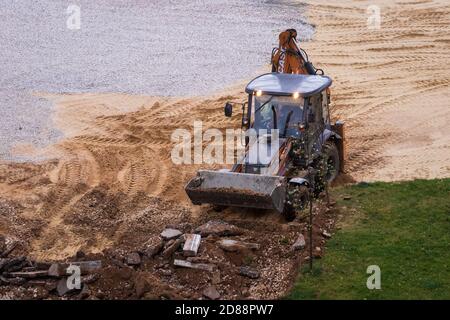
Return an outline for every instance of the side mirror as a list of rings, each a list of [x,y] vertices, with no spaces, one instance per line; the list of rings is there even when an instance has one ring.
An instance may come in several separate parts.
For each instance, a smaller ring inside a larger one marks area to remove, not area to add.
[[[315,121],[315,114],[313,113],[308,113],[308,123],[314,123]]]
[[[226,103],[224,109],[224,113],[226,117],[231,117],[232,115],[232,104],[230,103]]]

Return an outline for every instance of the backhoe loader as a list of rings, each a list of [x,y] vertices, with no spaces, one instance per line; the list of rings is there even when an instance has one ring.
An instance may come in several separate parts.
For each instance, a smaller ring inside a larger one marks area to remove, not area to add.
[[[199,170],[196,176],[188,182],[185,189],[192,202],[197,205],[206,203],[218,206],[233,206],[275,210],[284,215],[288,220],[292,220],[304,207],[311,196],[316,196],[324,190],[327,184],[333,181],[344,168],[344,123],[339,121],[331,124],[329,107],[331,79],[323,75],[318,75],[313,66],[305,67],[306,60],[301,60],[302,69],[295,73],[274,72],[261,75],[249,82],[245,89],[248,96],[247,101],[239,106],[242,111],[241,123],[244,130],[253,133],[245,138],[246,147],[244,156],[230,169],[214,170]],[[232,116],[236,104],[226,103],[224,111],[226,117]],[[265,157],[261,157],[261,148],[266,152]],[[281,59],[272,57],[273,64]],[[292,32],[292,28],[285,32]]]

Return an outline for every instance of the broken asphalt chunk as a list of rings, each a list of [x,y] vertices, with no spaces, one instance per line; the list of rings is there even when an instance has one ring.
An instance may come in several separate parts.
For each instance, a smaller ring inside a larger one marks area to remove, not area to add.
[[[203,238],[210,235],[223,236],[229,236],[240,235],[244,232],[239,227],[230,224],[221,220],[211,220],[205,224],[200,226],[196,228],[195,233],[199,233]]]
[[[245,266],[243,266],[239,268],[239,273],[242,277],[243,276],[253,279],[256,279],[260,277],[260,273],[256,270],[251,268],[252,267]]]
[[[136,266],[141,264],[141,259],[140,255],[136,252],[131,252],[133,253],[129,253],[126,258],[126,262],[128,265],[132,265]]]
[[[69,262],[68,265],[72,265],[79,266],[81,271],[81,274],[85,274],[93,272],[102,268],[102,262],[99,260],[95,260],[93,261],[83,261]]]
[[[69,288],[67,282],[68,281],[67,278],[62,278],[58,283],[56,289],[57,292],[60,297],[65,296],[63,295],[71,294],[77,291],[81,290],[81,285],[80,283],[80,288]]]
[[[65,270],[63,270],[63,267],[58,263],[53,263],[48,270],[48,276],[53,277],[54,277],[58,278],[63,276],[64,274],[65,276]]]
[[[2,276],[0,276],[0,284],[12,285],[16,285],[18,286],[23,285],[26,281],[26,279],[18,277],[14,278],[6,278]]]
[[[80,267],[80,271],[83,275],[91,273],[97,270],[101,269],[102,265],[101,261],[99,260],[97,261],[81,261],[65,263],[55,263],[51,264],[48,270],[48,276],[58,278],[62,277],[67,275],[67,269],[70,265],[74,265]]]
[[[6,258],[0,259],[0,271],[9,272],[19,271],[20,270],[28,264],[25,257],[17,257],[15,258]]]
[[[155,235],[150,238],[143,246],[141,250],[142,254],[148,257],[149,258],[151,258],[158,254],[162,249],[164,245],[164,243],[161,237]]]
[[[181,245],[182,244],[182,240],[181,239],[177,239],[163,251],[162,256],[167,259],[171,257],[178,249]]]
[[[8,273],[8,276],[15,278],[19,278],[32,279],[43,277],[48,277],[48,272],[44,270],[45,271],[41,271],[23,272],[14,272]]]

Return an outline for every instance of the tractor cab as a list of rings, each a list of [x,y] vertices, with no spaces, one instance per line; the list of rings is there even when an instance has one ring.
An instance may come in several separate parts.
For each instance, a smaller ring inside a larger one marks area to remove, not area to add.
[[[325,141],[334,134],[331,130],[329,114],[329,87],[332,82],[330,78],[325,76],[297,74],[276,73],[262,74],[248,83],[245,90],[248,95],[248,101],[242,105],[242,127],[249,133],[257,136],[257,143],[253,143],[247,137],[246,142],[248,151],[244,159],[240,160],[241,164],[236,164],[232,169],[247,173],[260,174],[281,174],[276,169],[272,170],[271,166],[274,162],[274,157],[279,157],[285,144],[290,144],[291,153],[298,154],[293,160],[306,167],[318,157]],[[227,103],[225,107],[225,116],[231,116],[233,104]],[[266,145],[267,152],[259,152],[261,145]]]
[[[243,112],[242,117],[242,125],[244,129],[254,128],[258,133],[262,129],[269,133],[276,128],[281,139],[292,137],[299,138],[306,133],[310,135],[312,139],[317,138],[317,133],[326,129],[330,129],[329,106],[329,88],[332,82],[330,78],[325,76],[278,73],[270,73],[261,75],[249,82],[245,90],[248,95],[248,101],[242,105]],[[228,102],[225,107],[225,115],[230,117],[232,113],[232,105]]]

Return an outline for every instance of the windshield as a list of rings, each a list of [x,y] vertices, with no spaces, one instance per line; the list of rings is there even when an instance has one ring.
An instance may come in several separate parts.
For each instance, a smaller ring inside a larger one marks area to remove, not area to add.
[[[303,108],[304,100],[303,98],[295,99],[292,97],[278,96],[262,95],[258,97],[256,95],[254,98],[252,110],[253,128],[257,130],[262,129],[270,130],[275,128],[275,118],[276,120],[276,127],[279,131],[280,136],[299,136],[298,124],[303,122]]]

